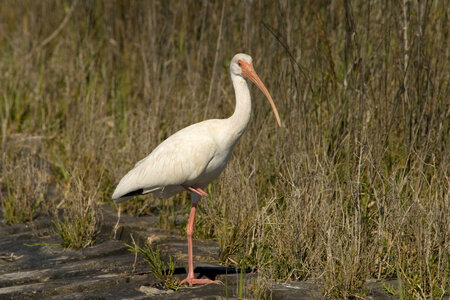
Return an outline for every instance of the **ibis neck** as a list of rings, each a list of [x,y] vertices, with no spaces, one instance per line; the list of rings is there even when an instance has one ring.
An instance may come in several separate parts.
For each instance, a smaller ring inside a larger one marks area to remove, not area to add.
[[[231,74],[231,78],[233,83],[236,99],[236,105],[235,110],[232,116],[228,119],[231,128],[237,141],[245,130],[249,122],[251,114],[251,100],[250,93],[248,85],[246,81],[243,77]]]

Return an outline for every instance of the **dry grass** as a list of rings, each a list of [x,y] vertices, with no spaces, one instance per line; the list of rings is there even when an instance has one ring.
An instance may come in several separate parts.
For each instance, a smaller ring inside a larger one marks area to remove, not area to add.
[[[68,181],[63,192],[63,200],[57,204],[56,208],[52,213],[57,217],[54,223],[56,231],[61,238],[65,247],[74,248],[85,248],[93,244],[100,227],[101,217],[97,202],[101,195],[100,188],[101,177],[96,182],[91,178],[85,177],[87,172],[82,169],[75,169],[81,171],[82,174],[68,174]]]
[[[31,221],[41,212],[48,211],[49,207],[45,201],[50,183],[50,175],[48,165],[30,152],[21,150],[26,153],[17,152],[19,153],[7,152],[3,153],[1,170],[2,177],[1,182],[5,185],[5,190],[2,196],[1,207],[4,219],[9,224],[14,224],[23,223]]]
[[[211,198],[200,204],[198,235],[217,239],[221,246],[223,260],[234,257],[258,268],[260,281],[314,278],[322,280],[325,294],[331,297],[364,296],[364,280],[371,278],[397,277],[403,282],[402,294],[416,298],[441,298],[449,286],[449,126],[449,7],[445,1],[290,1],[257,1],[227,2],[222,13],[222,3],[191,1],[170,2],[84,1],[4,1],[0,10],[0,108],[2,143],[1,179],[9,193],[2,200],[3,214],[13,214],[8,207],[15,203],[29,207],[31,212],[23,221],[31,219],[42,200],[17,192],[52,182],[61,187],[65,201],[45,204],[79,216],[91,215],[84,226],[89,237],[81,246],[86,246],[94,240],[99,220],[95,204],[109,201],[114,185],[131,166],[172,133],[192,123],[208,118],[222,118],[230,115],[235,105],[228,70],[228,62],[236,52],[246,52],[254,56],[256,69],[275,99],[286,128],[278,129],[269,107],[258,91],[253,90],[254,116],[247,132],[237,146],[232,160],[221,178],[210,187]],[[12,147],[8,141],[19,133],[23,138],[42,137],[37,156],[51,163],[52,177],[43,171],[40,178],[26,154],[10,160],[21,149]],[[164,204],[168,216],[174,205],[189,204],[183,194]],[[25,174],[23,178],[11,171],[18,166],[24,166]],[[60,217],[60,224],[71,224],[67,218]],[[139,212],[135,204],[130,204],[129,211]]]

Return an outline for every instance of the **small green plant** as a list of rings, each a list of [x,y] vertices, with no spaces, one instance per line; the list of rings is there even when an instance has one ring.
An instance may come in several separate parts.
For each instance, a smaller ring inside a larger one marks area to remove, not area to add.
[[[79,249],[88,247],[94,244],[96,235],[98,230],[98,219],[96,209],[91,207],[87,207],[82,211],[77,211],[70,209],[70,213],[65,214],[63,220],[58,220],[53,222],[56,229],[56,233],[60,236],[63,241],[63,246],[67,248]]]
[[[157,279],[161,281],[163,285],[166,290],[178,290],[179,279],[173,276],[175,268],[175,261],[173,257],[169,255],[169,260],[167,264],[166,264],[161,256],[161,252],[158,246],[154,249],[147,244],[143,248],[137,245],[133,239],[133,245],[125,244],[131,252],[137,253],[143,255],[144,259],[150,266],[151,272]]]
[[[99,190],[98,186],[87,186],[84,174],[71,174],[68,185],[66,185],[63,199],[53,213],[58,218],[53,222],[57,234],[61,237],[64,247],[76,249],[85,248],[94,244],[97,233],[98,235],[101,214],[95,200],[99,197]]]
[[[25,223],[33,220],[34,217],[39,206],[39,203],[30,203],[30,205],[26,206],[25,209],[20,209],[19,205],[17,205],[19,201],[14,196],[10,195],[13,194],[9,188],[8,190],[8,196],[2,201],[1,206],[6,222],[10,225],[14,224]]]
[[[54,221],[53,223],[56,229],[57,234],[60,236],[63,241],[63,246],[67,248],[79,249],[88,247],[92,245],[95,241],[95,236],[97,232],[97,223],[95,213],[90,209],[84,214],[74,214],[66,217],[62,220]]]
[[[399,296],[400,294],[400,292],[396,290],[396,289],[392,284],[382,283],[382,286],[387,293],[394,296]]]
[[[241,259],[240,262],[240,269],[239,280],[239,284],[238,293],[239,299],[243,299],[243,298],[245,295],[245,284],[244,286],[245,278],[245,270],[247,266],[245,259]]]

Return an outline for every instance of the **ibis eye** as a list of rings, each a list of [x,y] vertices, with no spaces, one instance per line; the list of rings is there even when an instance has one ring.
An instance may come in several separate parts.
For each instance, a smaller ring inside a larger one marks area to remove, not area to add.
[[[241,66],[241,62],[239,61],[238,60],[238,65]]]

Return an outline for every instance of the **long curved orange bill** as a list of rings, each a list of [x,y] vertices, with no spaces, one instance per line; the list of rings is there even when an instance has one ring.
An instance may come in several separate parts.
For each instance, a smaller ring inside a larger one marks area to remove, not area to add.
[[[259,77],[256,73],[253,67],[252,63],[249,64],[245,62],[241,61],[241,65],[242,75],[251,80],[264,94],[267,98],[272,108],[276,118],[279,127],[281,127],[281,121],[276,107],[271,96]]]

